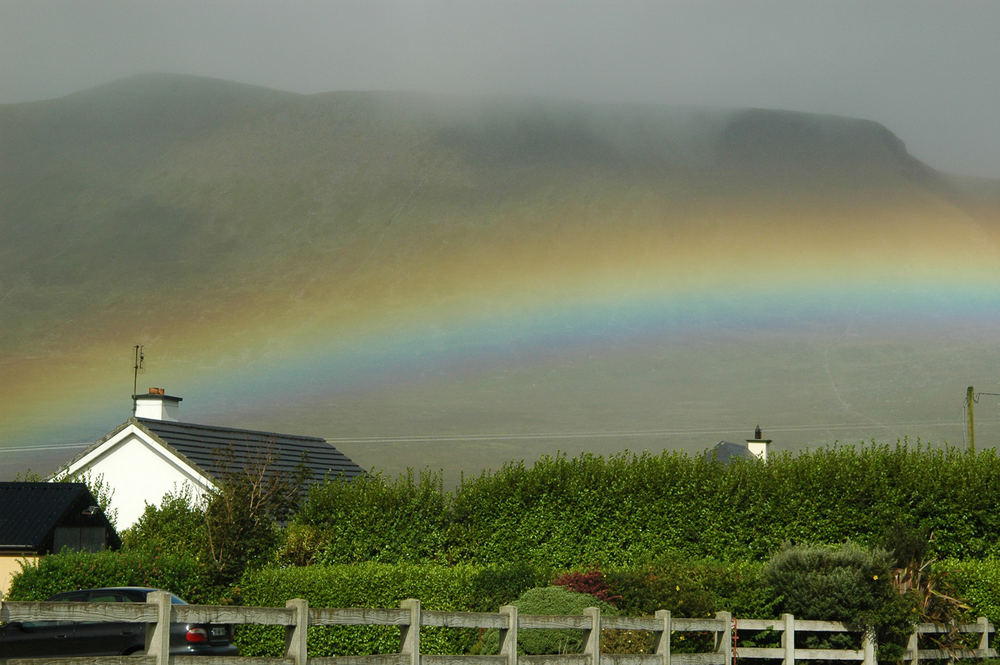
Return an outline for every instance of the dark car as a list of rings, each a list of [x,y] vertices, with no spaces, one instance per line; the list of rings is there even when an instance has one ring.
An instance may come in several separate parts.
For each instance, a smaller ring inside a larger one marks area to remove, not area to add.
[[[17,622],[0,625],[0,658],[58,656],[123,655],[143,653],[145,649],[145,624],[122,622],[66,621],[35,621],[31,622]],[[170,655],[238,655],[238,649],[233,645],[230,626],[223,624],[188,624],[172,623],[170,634]],[[146,602],[147,594],[158,589],[136,587],[117,587],[64,592],[52,596],[48,601],[77,602]],[[187,604],[183,600],[171,594],[172,604]]]

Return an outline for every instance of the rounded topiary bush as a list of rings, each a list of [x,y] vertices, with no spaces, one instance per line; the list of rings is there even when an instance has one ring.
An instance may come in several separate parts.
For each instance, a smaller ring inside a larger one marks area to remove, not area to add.
[[[531,588],[525,592],[511,604],[518,608],[519,614],[560,615],[582,615],[585,608],[598,606],[603,614],[618,615],[617,610],[612,606],[588,594],[579,593],[557,586]],[[582,651],[584,643],[584,631],[567,629],[563,630],[531,629],[518,632],[518,652],[525,655],[578,653]],[[481,651],[485,653],[496,653],[499,649],[499,636],[497,630],[489,630],[484,636]]]

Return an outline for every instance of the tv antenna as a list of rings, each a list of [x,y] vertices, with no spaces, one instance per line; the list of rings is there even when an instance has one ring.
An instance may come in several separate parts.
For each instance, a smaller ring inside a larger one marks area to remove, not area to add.
[[[139,372],[143,367],[144,358],[143,345],[134,345],[134,359],[133,388],[132,395],[133,403],[132,416],[135,417],[137,406],[137,376]]]

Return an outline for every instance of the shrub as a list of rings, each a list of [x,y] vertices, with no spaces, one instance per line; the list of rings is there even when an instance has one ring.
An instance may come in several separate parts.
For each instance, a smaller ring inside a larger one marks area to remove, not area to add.
[[[762,581],[773,589],[781,610],[799,618],[841,621],[873,634],[878,644],[880,660],[894,661],[901,656],[916,619],[915,606],[912,596],[899,594],[892,584],[893,555],[884,549],[865,550],[851,543],[839,546],[787,546],[774,555],[763,571]],[[845,648],[847,644],[830,644],[835,648]],[[827,646],[817,641],[812,647]]]
[[[123,550],[130,551],[153,553],[157,552],[194,553],[198,551],[205,537],[204,510],[192,496],[189,490],[173,493],[169,493],[164,496],[159,507],[147,504],[139,519],[131,526],[120,533]]]
[[[587,594],[578,593],[558,586],[532,588],[526,591],[512,604],[518,608],[519,613],[546,615],[581,615],[584,609],[590,607],[599,607],[604,614],[616,615],[617,611],[614,607]],[[578,630],[532,629],[518,632],[518,652],[525,655],[578,653],[582,651],[584,638],[583,631]],[[499,633],[495,630],[489,630],[484,636],[481,651],[485,653],[494,654],[499,651]]]
[[[622,596],[613,592],[608,584],[605,574],[595,568],[585,572],[573,571],[561,574],[552,580],[552,585],[563,587],[578,593],[588,594],[606,603],[616,606],[622,600]]]
[[[482,567],[472,577],[472,611],[495,612],[502,606],[510,604],[528,589],[546,584],[551,574],[550,568],[542,566],[536,566],[523,562],[515,562],[507,564]]]

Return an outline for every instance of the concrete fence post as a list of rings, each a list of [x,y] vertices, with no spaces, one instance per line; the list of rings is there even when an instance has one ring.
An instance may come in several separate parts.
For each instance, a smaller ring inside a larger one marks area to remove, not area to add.
[[[400,608],[409,610],[409,623],[405,626],[401,626],[400,649],[401,654],[408,656],[409,665],[420,665],[420,638],[421,616],[421,605],[419,600],[410,598],[401,601]]]
[[[876,641],[874,633],[866,630],[862,635],[863,653],[863,665],[876,665]]]
[[[918,628],[916,625],[913,631],[909,636],[906,649],[909,662],[913,665],[918,665],[919,661],[919,637]]]
[[[655,652],[660,658],[661,665],[671,665],[671,645],[672,623],[671,612],[668,610],[657,610],[654,617],[661,622],[661,629],[656,632],[656,641]]]
[[[784,651],[783,665],[794,665],[795,661],[795,627],[794,616],[791,614],[782,614],[783,630],[781,641],[781,645]]]
[[[507,616],[508,628],[499,630],[499,654],[507,658],[506,665],[518,665],[518,652],[517,648],[518,632],[518,610],[516,606],[510,605],[505,605],[500,608],[500,614]]]
[[[976,656],[983,659],[990,658],[989,647],[990,649],[990,630],[991,626],[989,620],[983,616],[977,617],[977,623],[981,630],[977,648]]]
[[[171,596],[168,592],[160,591],[155,591],[148,594],[145,602],[156,605],[157,620],[155,624],[146,624],[145,642],[146,656],[154,656],[157,665],[167,665],[169,661],[171,609]]]
[[[306,665],[308,661],[307,646],[307,637],[309,618],[308,600],[297,598],[286,601],[286,608],[295,610],[295,624],[286,626],[286,640],[285,657],[293,659],[295,665]]]
[[[715,613],[715,618],[723,623],[723,629],[720,631],[716,631],[715,646],[715,652],[724,654],[724,662],[728,665],[733,665],[732,614],[726,611]]]
[[[583,610],[583,615],[591,617],[591,628],[587,631],[583,653],[590,657],[590,661],[591,665],[600,665],[600,644],[601,622],[601,612],[599,607],[588,607]]]

